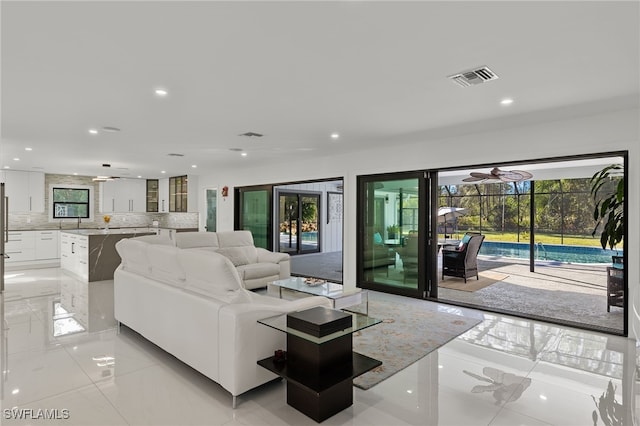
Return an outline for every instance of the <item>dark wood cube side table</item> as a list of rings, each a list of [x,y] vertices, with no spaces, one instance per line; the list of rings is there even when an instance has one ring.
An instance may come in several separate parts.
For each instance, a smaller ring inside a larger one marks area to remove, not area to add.
[[[382,364],[378,360],[353,352],[352,333],[376,324],[381,321],[358,313],[350,313],[319,307],[294,313],[288,321],[286,314],[257,321],[260,323],[287,333],[287,361],[276,360],[275,356],[258,361],[258,364],[287,380],[287,403],[317,422],[321,422],[353,404],[353,393],[352,382],[354,378]]]

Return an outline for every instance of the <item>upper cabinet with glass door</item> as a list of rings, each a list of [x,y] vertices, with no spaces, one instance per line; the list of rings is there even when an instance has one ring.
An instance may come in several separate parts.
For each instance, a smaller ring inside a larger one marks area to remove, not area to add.
[[[147,179],[146,184],[146,212],[159,212],[159,179]]]
[[[198,212],[197,197],[197,176],[191,175],[188,176],[178,176],[169,178],[169,212]]]

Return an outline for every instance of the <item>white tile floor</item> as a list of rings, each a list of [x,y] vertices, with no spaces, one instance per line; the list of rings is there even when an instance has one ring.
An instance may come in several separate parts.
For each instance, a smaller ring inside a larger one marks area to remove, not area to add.
[[[0,424],[129,425],[310,425],[316,423],[286,404],[284,382],[271,383],[241,396],[238,409],[231,409],[231,396],[218,385],[186,366],[126,328],[116,335],[113,320],[100,300],[91,297],[94,286],[110,286],[111,282],[92,283],[88,286],[87,305],[89,322],[100,325],[86,328],[108,328],[53,337],[54,305],[71,278],[56,269],[7,272],[2,308],[5,321],[1,352],[3,373],[0,388]],[[594,398],[599,399],[611,381],[615,390],[615,400],[623,405],[624,425],[638,424],[640,401],[636,342],[629,339],[590,332],[372,292],[371,300],[386,298],[424,304],[433,310],[484,318],[482,323],[399,373],[366,391],[354,388],[354,406],[323,422],[332,425],[593,425]],[[57,410],[58,420],[29,419],[17,420],[12,413],[36,417],[40,409]],[[499,373],[502,386],[489,382]],[[34,410],[18,411],[11,408]]]

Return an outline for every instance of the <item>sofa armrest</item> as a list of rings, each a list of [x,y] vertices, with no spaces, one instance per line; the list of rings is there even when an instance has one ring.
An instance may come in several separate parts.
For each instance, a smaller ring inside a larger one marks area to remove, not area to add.
[[[291,256],[287,253],[272,252],[267,250],[263,248],[256,248],[258,256],[258,263],[273,263],[278,264],[283,261],[289,260]]]

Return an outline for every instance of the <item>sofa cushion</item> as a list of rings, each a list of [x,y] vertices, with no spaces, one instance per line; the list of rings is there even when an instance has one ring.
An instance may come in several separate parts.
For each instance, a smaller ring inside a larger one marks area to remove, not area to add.
[[[151,272],[151,265],[147,253],[148,244],[142,241],[138,241],[133,238],[126,238],[117,242],[115,246],[118,253],[122,261],[122,266],[124,270],[145,276],[150,276]]]
[[[233,247],[250,246],[254,246],[254,242],[252,234],[250,231],[242,230],[236,231],[217,232],[219,245],[221,247]]]
[[[187,249],[188,248],[211,247],[219,247],[217,233],[213,232],[181,232],[175,234],[176,245],[181,248]]]
[[[178,258],[177,254],[180,249],[174,246],[158,245],[148,245],[147,252],[151,266],[151,271],[152,277],[166,283],[180,288],[184,288],[186,284],[185,282],[186,276],[185,272]]]
[[[186,277],[186,290],[205,296],[225,301],[235,301],[243,296],[244,291],[237,270],[227,258],[215,252],[202,250],[178,250],[178,258],[184,269]]]
[[[256,263],[252,264],[248,264],[236,267],[240,276],[244,280],[248,280],[267,277],[274,276],[278,277],[280,272],[280,267],[278,264],[270,263]]]
[[[250,255],[248,247],[225,247],[217,249],[217,253],[218,253],[228,258],[236,267],[244,265],[251,263],[249,257]],[[257,254],[256,256],[255,256],[257,261]]]
[[[134,240],[145,242],[151,244],[168,245],[173,246],[175,245],[174,241],[169,238],[164,236],[154,235],[146,235],[132,238]]]

